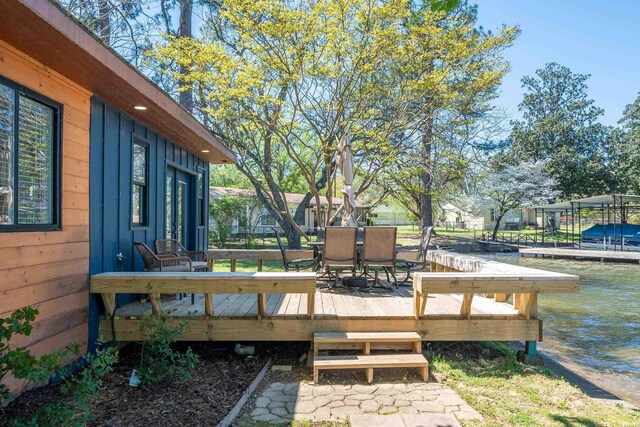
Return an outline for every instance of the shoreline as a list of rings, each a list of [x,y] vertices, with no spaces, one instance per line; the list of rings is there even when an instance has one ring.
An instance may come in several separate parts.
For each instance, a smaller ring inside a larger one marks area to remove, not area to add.
[[[569,357],[563,355],[559,352],[548,348],[543,344],[541,349],[539,349],[539,354],[542,359],[552,370],[583,391],[590,397],[606,401],[610,400],[613,403],[622,403],[635,408],[640,408],[640,395],[631,395],[632,390],[617,385],[616,379],[606,374],[597,375],[597,371],[574,361]],[[627,381],[632,382],[628,378]]]

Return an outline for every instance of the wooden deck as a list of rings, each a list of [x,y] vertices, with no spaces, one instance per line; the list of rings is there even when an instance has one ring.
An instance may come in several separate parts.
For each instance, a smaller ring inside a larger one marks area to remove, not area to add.
[[[355,290],[340,288],[330,290],[322,286],[316,288],[315,273],[105,273],[92,276],[91,292],[102,296],[106,312],[101,321],[101,336],[106,341],[133,341],[141,339],[141,318],[144,312],[155,316],[164,311],[171,322],[186,325],[181,341],[313,341],[314,334],[322,332],[416,332],[426,341],[507,341],[518,340],[532,342],[542,340],[542,320],[537,317],[537,293],[570,293],[578,291],[579,284],[576,276],[547,272],[441,251],[430,252],[431,272],[414,274],[413,286],[394,289]],[[116,294],[147,294],[151,303],[136,302],[116,308]],[[173,297],[177,293],[196,294],[192,305],[190,295],[180,299]]]
[[[518,251],[523,257],[527,255],[532,256],[536,256],[556,258],[565,258],[591,260],[617,262],[627,262],[640,263],[640,252],[622,251],[584,250],[569,248],[522,248]]]

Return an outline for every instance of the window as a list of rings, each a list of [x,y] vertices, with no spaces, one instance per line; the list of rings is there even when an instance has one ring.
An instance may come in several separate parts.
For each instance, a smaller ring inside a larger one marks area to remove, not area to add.
[[[206,221],[205,213],[206,211],[204,202],[205,198],[204,196],[205,192],[204,179],[205,181],[204,171],[199,171],[197,175],[197,224],[200,226],[205,226],[205,219]]]
[[[265,209],[264,211],[263,209],[260,219],[261,219],[260,224],[263,226],[274,226],[276,223],[275,218]]]
[[[147,145],[138,140],[134,140],[133,146],[132,165],[133,172],[132,175],[132,224],[136,226],[142,226],[147,225]]]
[[[60,128],[61,106],[56,103],[10,81],[0,77],[0,231],[30,231],[59,229],[60,225]]]

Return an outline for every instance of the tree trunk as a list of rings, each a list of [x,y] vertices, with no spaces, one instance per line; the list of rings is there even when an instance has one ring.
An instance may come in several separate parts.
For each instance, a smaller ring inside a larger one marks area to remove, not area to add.
[[[433,190],[432,155],[433,118],[426,120],[421,138],[421,160],[422,164],[420,177],[422,186],[421,191],[420,222],[422,228],[433,226],[433,209],[432,190]]]
[[[180,37],[192,37],[192,24],[193,4],[193,0],[180,0],[180,11],[178,35]],[[191,113],[193,112],[193,96],[192,85],[179,80],[178,84],[180,92],[179,93],[179,102],[185,109]],[[185,67],[180,67],[180,74],[185,75],[189,72]]]
[[[495,223],[492,235],[492,239],[493,241],[497,241],[497,235],[501,221],[505,214],[503,213],[501,213],[496,216],[496,218]]]
[[[99,13],[99,17],[98,21],[100,38],[105,45],[110,46],[111,27],[110,22],[110,11],[109,4],[108,0],[99,0],[98,5]]]
[[[287,247],[290,249],[301,249],[301,236],[299,232],[287,221],[285,221],[284,231],[287,238]]]

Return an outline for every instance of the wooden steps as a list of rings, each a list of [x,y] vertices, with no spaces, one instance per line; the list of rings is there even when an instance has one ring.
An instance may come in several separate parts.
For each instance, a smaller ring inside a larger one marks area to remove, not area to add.
[[[371,383],[373,379],[373,368],[417,368],[424,382],[428,380],[428,362],[422,354],[421,343],[421,336],[415,332],[319,332],[314,334],[314,360],[313,364],[314,378],[314,383],[319,383],[319,370],[332,369],[365,369],[367,382]],[[319,356],[319,349],[324,348],[337,348],[345,344],[361,345],[362,355],[343,355]],[[402,344],[408,344],[414,353],[408,354],[371,354],[372,345],[379,345],[389,344],[393,345]]]

